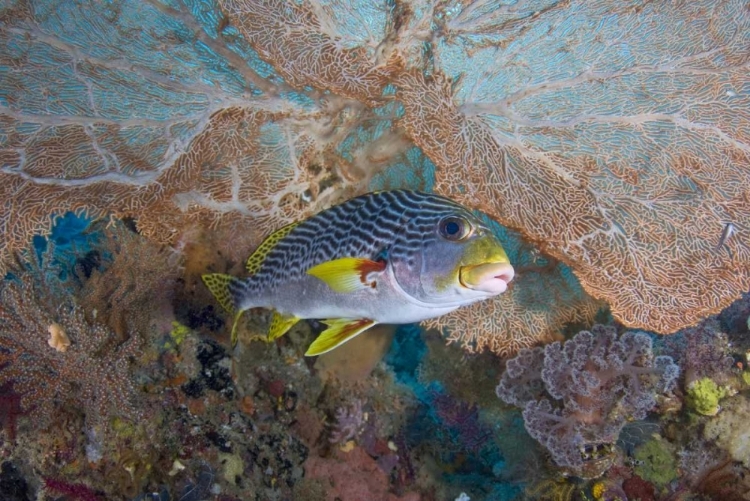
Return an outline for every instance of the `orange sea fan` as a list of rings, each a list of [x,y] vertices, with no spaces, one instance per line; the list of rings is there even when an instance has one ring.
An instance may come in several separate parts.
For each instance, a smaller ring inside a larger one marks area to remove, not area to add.
[[[595,301],[580,294],[542,296],[563,282],[547,273],[531,282],[520,276],[510,294],[429,324],[450,327],[449,337],[469,347],[509,354],[519,346],[548,340],[564,321],[590,321],[599,299],[609,303],[616,318],[628,325],[668,333],[718,311],[750,287],[750,142],[749,47],[750,12],[743,0],[701,0],[679,3],[599,0],[541,1],[508,5],[488,0],[412,4],[398,1],[390,10],[347,1],[222,0],[212,12],[154,1],[119,3],[118,15],[69,2],[52,3],[43,14],[23,7],[0,9],[0,81],[5,92],[0,99],[0,267],[36,233],[49,231],[51,214],[83,210],[94,216],[134,217],[141,233],[157,241],[173,243],[196,226],[208,226],[232,237],[232,258],[243,259],[267,232],[374,187],[427,187],[484,211],[572,270]],[[415,144],[430,162],[414,161]]]
[[[589,294],[610,304],[613,314],[626,325],[669,333],[719,311],[750,287],[750,245],[744,238],[734,238],[717,248],[719,237],[728,220],[740,222],[750,220],[750,155],[716,128],[703,129],[686,125],[680,136],[672,125],[665,125],[662,134],[668,134],[669,148],[653,151],[651,172],[639,171],[640,181],[634,185],[611,171],[607,163],[584,153],[547,152],[523,141],[501,138],[485,118],[464,115],[453,100],[450,84],[441,74],[427,80],[420,72],[402,77],[400,95],[407,109],[402,123],[437,165],[436,191],[475,205],[538,244],[547,253],[571,266]],[[710,141],[716,161],[710,162],[700,145]],[[607,127],[616,135],[618,129],[633,127],[616,121]]]

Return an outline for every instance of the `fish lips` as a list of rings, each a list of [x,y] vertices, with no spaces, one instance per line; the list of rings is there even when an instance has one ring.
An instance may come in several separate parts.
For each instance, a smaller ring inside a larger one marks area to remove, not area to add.
[[[476,265],[461,266],[459,270],[459,280],[461,285],[469,289],[495,294],[499,294],[506,291],[509,283],[514,277],[514,269],[508,262],[503,263],[487,263]]]

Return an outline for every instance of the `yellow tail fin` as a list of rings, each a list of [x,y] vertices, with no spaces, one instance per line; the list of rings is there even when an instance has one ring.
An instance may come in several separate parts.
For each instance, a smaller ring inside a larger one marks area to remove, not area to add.
[[[202,275],[203,282],[219,303],[225,310],[233,315],[233,323],[231,333],[231,344],[233,349],[236,345],[238,336],[237,329],[238,322],[244,310],[236,310],[236,294],[244,289],[237,287],[233,292],[232,284],[241,285],[243,280],[230,275],[214,273]]]

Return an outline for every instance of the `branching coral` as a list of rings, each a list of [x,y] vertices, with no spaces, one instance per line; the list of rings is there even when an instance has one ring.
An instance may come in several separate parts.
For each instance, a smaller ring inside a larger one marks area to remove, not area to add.
[[[59,406],[74,402],[82,408],[90,425],[100,423],[109,416],[118,414],[131,419],[139,416],[136,387],[129,374],[130,359],[139,353],[140,338],[134,333],[124,342],[118,345],[110,331],[102,326],[88,323],[81,308],[65,301],[54,307],[59,298],[48,301],[39,298],[48,297],[29,271],[25,272],[16,280],[5,282],[0,293],[0,385],[12,380],[14,390],[21,395],[21,406],[32,413],[39,427],[47,426],[54,417]],[[49,328],[54,325],[65,331],[72,344],[63,352],[48,345],[50,337]]]
[[[177,280],[180,257],[171,251],[153,243],[131,231],[121,224],[115,224],[103,230],[102,244],[96,252],[105,256],[96,267],[90,267],[85,259],[79,260],[76,266],[76,278],[81,284],[75,295],[87,314],[87,319],[104,324],[120,339],[126,339],[130,332],[138,332],[145,336],[150,332],[154,312],[162,313],[171,307]]]
[[[557,342],[542,348],[522,350],[518,357],[508,361],[506,370],[497,389],[498,396],[506,402],[522,408],[526,428],[533,437],[547,448],[558,465],[572,470],[579,475],[599,476],[610,464],[601,460],[609,456],[623,426],[630,420],[644,419],[647,413],[656,406],[655,396],[659,393],[670,391],[680,371],[669,356],[654,357],[650,337],[644,333],[628,332],[619,337],[614,328],[597,325],[590,331],[583,331],[564,344]]]

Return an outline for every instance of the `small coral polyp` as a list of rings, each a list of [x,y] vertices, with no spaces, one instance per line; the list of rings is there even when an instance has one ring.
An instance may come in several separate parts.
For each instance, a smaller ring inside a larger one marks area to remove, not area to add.
[[[48,341],[49,346],[60,352],[66,352],[71,343],[71,342],[64,329],[59,323],[53,323],[49,326],[48,331],[51,337]]]

